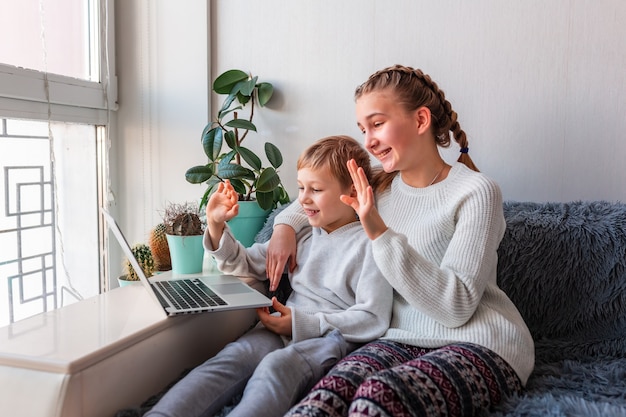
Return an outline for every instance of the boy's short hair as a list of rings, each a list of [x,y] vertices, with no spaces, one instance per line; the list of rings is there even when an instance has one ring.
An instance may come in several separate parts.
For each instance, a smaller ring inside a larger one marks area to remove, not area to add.
[[[333,176],[336,177],[342,186],[347,187],[351,186],[353,182],[346,164],[348,160],[354,159],[357,165],[362,167],[369,181],[371,181],[372,168],[371,167],[369,154],[360,144],[360,143],[351,137],[343,135],[337,135],[320,139],[304,151],[300,156],[297,163],[297,169],[307,168],[316,169],[328,168]]]

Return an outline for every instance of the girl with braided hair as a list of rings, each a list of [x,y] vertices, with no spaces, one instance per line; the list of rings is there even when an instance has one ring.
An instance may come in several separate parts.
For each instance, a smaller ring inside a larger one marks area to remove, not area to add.
[[[381,168],[370,185],[362,169],[352,160],[347,163],[357,191],[357,196],[342,196],[342,201],[355,210],[372,244],[375,263],[394,290],[394,299],[389,329],[382,337],[359,348],[336,364],[287,415],[296,416],[477,416],[502,401],[504,397],[520,393],[534,365],[534,342],[517,308],[496,283],[497,249],[505,231],[501,191],[495,182],[477,170],[469,157],[467,139],[457,120],[457,115],[435,82],[420,70],[402,66],[393,66],[374,73],[355,93],[357,123],[363,134],[365,147],[381,163]],[[293,267],[292,235],[306,225],[306,218],[293,204],[277,216],[267,264],[269,277],[273,286],[287,261]],[[460,160],[449,166],[440,155],[437,146],[450,146],[450,131],[461,149]]]

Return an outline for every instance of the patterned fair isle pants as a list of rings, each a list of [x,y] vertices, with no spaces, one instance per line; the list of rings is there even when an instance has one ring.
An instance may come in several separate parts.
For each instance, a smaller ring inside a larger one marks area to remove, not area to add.
[[[473,344],[459,343],[436,349],[426,349],[386,340],[380,340],[368,344],[356,350],[336,364],[322,380],[295,406],[285,415],[290,417],[301,416],[382,416],[412,416],[477,416],[500,402],[503,398],[522,391],[521,382],[512,368],[500,357],[488,349]]]

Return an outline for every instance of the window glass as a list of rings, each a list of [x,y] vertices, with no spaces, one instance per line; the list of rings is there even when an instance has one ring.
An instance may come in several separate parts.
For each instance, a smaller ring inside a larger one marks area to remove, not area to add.
[[[92,66],[92,58],[99,56],[94,46],[98,44],[98,40],[93,38],[98,33],[90,23],[97,14],[90,0],[2,0],[0,15],[0,63],[93,81],[99,81],[97,59]]]

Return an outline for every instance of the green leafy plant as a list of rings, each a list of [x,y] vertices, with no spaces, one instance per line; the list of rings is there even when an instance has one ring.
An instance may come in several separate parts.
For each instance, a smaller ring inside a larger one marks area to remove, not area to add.
[[[208,164],[189,168],[185,175],[187,181],[194,184],[207,183],[207,188],[200,202],[200,209],[205,206],[210,195],[221,181],[228,179],[239,195],[239,201],[248,201],[255,200],[262,209],[267,210],[289,202],[289,197],[282,183],[277,170],[283,163],[282,154],[276,146],[269,142],[264,145],[265,155],[271,166],[264,167],[260,158],[249,148],[242,146],[244,139],[252,132],[256,132],[257,128],[252,121],[254,116],[255,104],[263,107],[268,103],[274,92],[272,84],[265,82],[258,82],[258,77],[254,77],[241,70],[233,69],[223,73],[215,79],[212,89],[215,93],[226,96],[214,120],[207,124],[203,131],[201,140],[204,152],[208,159]],[[250,107],[247,118],[240,117],[240,112],[248,103]],[[222,146],[225,142],[228,151],[222,154]]]

